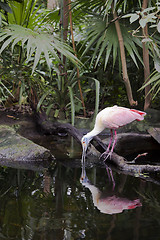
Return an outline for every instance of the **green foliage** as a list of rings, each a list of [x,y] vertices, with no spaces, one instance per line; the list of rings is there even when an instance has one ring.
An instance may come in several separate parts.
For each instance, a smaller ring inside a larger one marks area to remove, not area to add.
[[[3,11],[10,12],[11,14],[12,11],[9,5],[5,2],[0,1],[0,9],[5,10]]]
[[[11,47],[13,52],[14,48],[16,44],[21,44],[22,47],[26,48],[26,61],[28,62],[32,61],[33,63],[32,73],[34,72],[36,67],[40,60],[43,53],[44,56],[43,56],[46,61],[49,70],[51,70],[51,62],[49,53],[57,62],[61,62],[58,55],[58,51],[59,52],[75,63],[78,61],[75,56],[71,53],[71,48],[67,45],[60,41],[57,37],[53,37],[53,35],[50,35],[46,33],[40,33],[23,27],[18,25],[8,25],[5,29],[1,30],[0,37],[0,43],[4,42],[0,50],[0,54],[5,49],[12,43]]]
[[[0,51],[3,64],[7,68],[5,80],[14,73],[16,77],[11,76],[11,78],[14,83],[14,89],[10,88],[13,93],[16,86],[19,90],[19,104],[21,104],[24,94],[25,96],[27,91],[29,96],[32,87],[36,88],[37,95],[42,96],[37,108],[38,110],[48,93],[48,87],[51,90],[50,95],[57,95],[57,102],[60,108],[64,108],[65,99],[62,104],[62,97],[64,93],[67,97],[67,88],[68,90],[67,84],[63,85],[64,79],[59,76],[59,66],[63,66],[63,62],[60,60],[62,55],[66,57],[68,62],[70,61],[77,66],[80,62],[74,55],[71,47],[65,43],[54,34],[50,32],[50,27],[49,22],[50,14],[36,5],[36,1],[30,0],[25,0],[21,2],[17,2],[13,1],[9,3],[13,13],[11,14],[4,15],[3,19],[9,23],[0,31]],[[50,104],[47,108],[47,112],[49,112],[53,104]],[[49,71],[46,71],[46,66],[48,66]],[[54,19],[52,19],[52,24],[54,24]],[[27,77],[29,81],[25,81]],[[55,88],[56,85],[59,89]],[[43,73],[45,68],[45,74]],[[67,99],[66,103],[68,103]]]
[[[150,52],[150,56],[151,56],[154,63],[154,69],[149,78],[148,82],[143,84],[142,88],[140,88],[140,90],[144,89],[146,86],[151,85],[151,88],[148,94],[152,92],[152,98],[153,100],[157,96],[160,91],[160,43],[160,39],[159,35],[160,31],[160,24],[159,20],[160,14],[160,3],[157,2],[156,4],[152,4],[151,6],[147,8],[142,11],[136,11],[135,13],[131,13],[124,16],[122,17],[127,18],[128,16],[131,24],[137,21],[139,22],[139,27],[135,30],[133,30],[133,34],[139,37],[142,38],[141,36],[139,36],[139,32],[141,29],[141,33],[142,32],[144,28],[148,23],[148,35],[143,37],[142,41],[149,50]],[[154,28],[154,33],[153,31]]]
[[[104,69],[106,69],[109,59],[109,58],[112,54],[113,58],[113,68],[115,64],[117,59],[117,56],[119,60],[119,64],[121,67],[121,62],[119,57],[118,56],[119,53],[120,55],[117,33],[114,24],[110,24],[106,26],[106,19],[104,19],[100,16],[96,16],[91,19],[89,19],[90,25],[86,31],[87,35],[87,37],[84,43],[87,44],[87,48],[85,50],[83,54],[84,55],[86,54],[88,50],[94,47],[94,50],[93,55],[91,59],[91,64],[95,63],[95,67],[98,65],[101,60],[101,56],[104,60]],[[137,57],[142,63],[142,60],[137,48],[137,46],[143,47],[140,41],[132,36],[129,32],[129,28],[127,32],[127,27],[124,28],[121,24],[121,29],[124,41],[124,45],[128,54],[136,65],[138,68]]]
[[[71,108],[71,121],[73,126],[74,126],[75,120],[75,108],[74,99],[74,95],[71,87],[69,86],[68,86],[70,98]]]
[[[0,104],[4,104],[2,103],[7,100],[8,96],[9,95],[13,97],[14,97],[11,92],[3,82],[4,81],[0,80]]]
[[[145,9],[141,11],[137,11],[134,13],[126,14],[126,15],[122,17],[124,18],[129,17],[130,19],[130,23],[132,23],[138,20],[139,20],[139,24],[141,28],[144,28],[145,27],[147,23],[154,23],[155,25],[157,18],[157,14],[159,13],[160,9],[159,5],[157,4],[158,5],[154,7],[150,7]]]
[[[36,1],[32,0],[23,0],[22,2],[18,2],[14,1],[10,2],[11,10],[12,8],[12,13],[9,13],[7,16],[6,21],[10,24],[15,24],[30,28],[30,29],[34,29],[36,27],[36,23],[39,22],[41,16],[43,20],[42,12],[41,14],[37,14],[38,11],[40,7],[39,6],[36,10],[35,8],[36,6]]]
[[[151,85],[151,88],[148,94],[151,93],[152,93],[153,100],[155,98],[160,91],[160,73],[155,70],[150,76],[149,81],[143,85],[140,89],[141,90],[143,90],[146,86]]]
[[[37,111],[41,108],[45,109],[48,115],[61,118],[63,114],[67,118],[71,115],[73,125],[74,119],[76,113],[82,114],[82,106],[77,81],[76,65],[79,66],[81,83],[84,97],[88,109],[95,109],[95,114],[97,113],[99,104],[103,107],[112,104],[119,104],[126,105],[126,94],[123,85],[120,81],[121,67],[119,44],[111,10],[111,3],[119,15],[118,17],[123,37],[126,56],[127,66],[130,72],[132,86],[135,91],[141,86],[143,76],[137,74],[138,70],[142,72],[143,65],[141,57],[142,55],[142,42],[138,35],[142,35],[140,29],[148,23],[151,33],[148,38],[144,39],[150,51],[150,55],[154,62],[155,69],[159,72],[160,60],[160,55],[159,48],[160,40],[158,35],[160,31],[159,14],[159,5],[152,2],[147,10],[138,12],[141,6],[140,0],[135,2],[126,0],[118,1],[90,0],[92,1],[80,0],[72,1],[72,15],[77,55],[85,65],[83,67],[79,61],[74,55],[72,49],[69,45],[72,45],[69,31],[67,42],[70,44],[65,44],[58,36],[62,35],[63,28],[61,19],[63,6],[59,9],[55,9],[51,11],[42,8],[39,4],[40,1],[28,0],[18,2],[14,1],[9,1],[9,6],[12,12],[3,14],[3,25],[0,35],[1,70],[4,74],[1,77],[1,81],[6,87],[8,91],[4,88],[6,97],[10,92],[14,95],[16,91],[16,86],[19,90],[19,103],[23,102],[23,97],[30,96],[31,87],[35,87],[39,100]],[[158,82],[158,72],[151,83],[153,87]],[[152,89],[157,97],[158,84]],[[139,23],[137,31],[132,31],[135,27]],[[130,13],[122,18],[121,18],[125,12]],[[132,25],[129,25],[128,16]],[[63,55],[67,58],[65,62]],[[99,89],[101,84],[101,92]]]

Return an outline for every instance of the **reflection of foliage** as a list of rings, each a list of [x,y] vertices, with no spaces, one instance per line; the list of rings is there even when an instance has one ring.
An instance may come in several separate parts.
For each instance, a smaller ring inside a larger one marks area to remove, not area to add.
[[[160,213],[160,195],[158,191],[154,191],[154,188],[150,187],[152,186],[147,186],[150,188],[145,189],[145,193],[143,190],[142,192],[138,192],[139,196],[141,196],[141,197],[143,200],[145,204],[146,212],[146,216],[144,217],[148,220],[145,221],[149,221],[149,222],[154,220],[155,221],[160,225],[159,215]]]
[[[139,193],[139,194],[147,204],[149,204],[151,207],[156,209],[156,211],[160,212],[160,203],[157,199],[157,198],[154,194],[153,192],[149,191],[147,193],[146,191],[143,195],[143,193]]]

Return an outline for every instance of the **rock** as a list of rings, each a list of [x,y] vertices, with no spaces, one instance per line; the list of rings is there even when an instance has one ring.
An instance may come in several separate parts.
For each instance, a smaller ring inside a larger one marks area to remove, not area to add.
[[[18,162],[23,162],[38,161],[42,161],[51,159],[55,158],[51,155],[50,151],[43,147],[38,145],[16,133],[16,131],[12,128],[5,125],[1,125],[0,128],[0,162],[3,162],[3,166],[4,165],[4,161],[9,162],[7,161]]]

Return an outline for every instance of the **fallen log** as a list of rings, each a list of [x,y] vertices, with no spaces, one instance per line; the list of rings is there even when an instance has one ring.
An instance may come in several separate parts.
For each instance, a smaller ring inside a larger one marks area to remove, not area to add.
[[[147,151],[152,149],[156,149],[160,150],[159,145],[149,134],[132,134],[127,133],[127,135],[125,134],[121,134],[118,138],[117,143],[115,147],[115,151],[117,151],[117,153],[113,152],[111,159],[108,159],[107,162],[114,164],[117,168],[123,171],[134,174],[140,174],[146,172],[159,172],[160,170],[160,165],[156,166],[155,165],[143,164],[145,165],[132,164],[126,161],[126,159],[122,156],[118,155],[120,151],[121,153],[125,154],[124,153],[127,148],[127,146],[129,146],[129,150],[128,150],[126,155],[129,153],[136,153],[135,148],[134,146],[138,147],[138,152],[144,150],[142,151]],[[77,142],[81,143],[81,139],[83,135],[83,133],[79,130],[70,124],[68,123],[53,122],[51,121],[47,118],[45,113],[36,113],[35,115],[37,123],[39,127],[44,134],[59,134],[66,133],[73,137]],[[87,158],[91,158],[92,156],[97,157],[98,161],[100,161],[99,156],[106,150],[107,146],[107,144],[102,141],[97,135],[93,140],[92,140],[87,152]],[[133,146],[133,139],[135,138],[134,142],[135,142]],[[139,138],[139,142],[138,144],[138,140]]]
[[[111,159],[112,163],[117,166],[119,170],[124,171],[130,173],[128,172],[135,174],[133,175],[138,174],[136,175],[142,174],[148,172],[159,172],[160,170],[160,165],[154,165],[146,164],[142,165],[141,163],[141,165],[137,164],[132,164],[131,162],[125,161],[127,160],[123,157],[118,155],[119,154],[113,153]],[[106,161],[109,162],[111,160],[109,159]]]
[[[79,130],[70,124],[68,123],[62,123],[55,121],[53,122],[47,118],[46,114],[43,112],[36,112],[35,115],[35,119],[38,127],[43,134],[50,135],[54,134],[57,135],[61,135],[63,133],[67,133],[72,136],[73,136],[76,141],[80,142],[81,139],[83,135]]]

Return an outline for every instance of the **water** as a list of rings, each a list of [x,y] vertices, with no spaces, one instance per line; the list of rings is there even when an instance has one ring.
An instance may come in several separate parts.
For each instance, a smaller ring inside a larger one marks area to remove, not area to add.
[[[113,182],[109,178],[105,166],[91,166],[86,168],[86,175],[81,178],[82,171],[79,163],[81,158],[71,159],[70,162],[68,157],[62,159],[52,164],[47,168],[42,168],[38,171],[0,167],[0,240],[7,239],[22,240],[20,239],[49,240],[77,240],[81,239],[92,240],[114,239],[115,240],[121,239],[126,240],[160,239],[160,186],[150,181],[146,181],[135,177],[122,174],[112,170],[115,186],[113,186]],[[154,176],[158,182],[159,175]],[[112,210],[120,212],[112,214]],[[112,204],[116,204],[114,208]]]
[[[103,165],[96,165],[92,162],[87,163],[85,171],[82,172],[81,165],[81,149],[79,145],[67,137],[45,136],[40,139],[34,141],[51,150],[56,159],[53,163],[19,165],[15,168],[0,166],[0,240],[79,240],[83,239],[88,240],[117,240],[121,239],[126,240],[160,240],[160,178],[159,174],[149,176],[145,175],[140,178],[123,174],[112,168],[113,180],[111,179],[110,170]],[[151,156],[148,160],[152,160]]]

